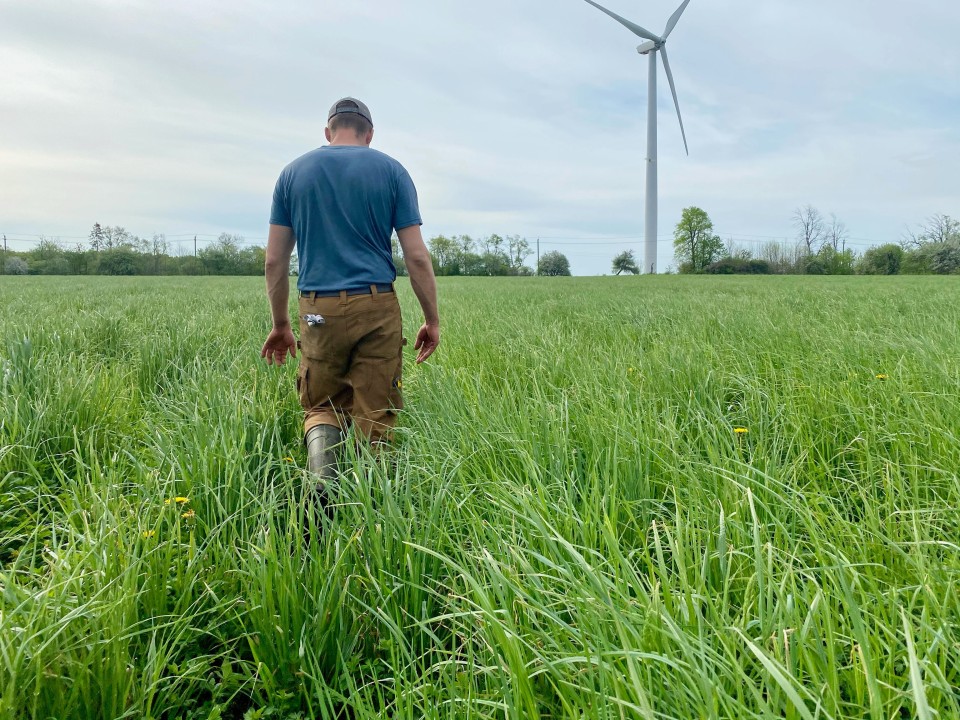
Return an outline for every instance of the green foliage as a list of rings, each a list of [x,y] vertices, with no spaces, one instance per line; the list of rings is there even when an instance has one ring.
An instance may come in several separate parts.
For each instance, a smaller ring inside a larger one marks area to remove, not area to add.
[[[612,262],[612,270],[616,276],[625,273],[636,275],[640,273],[640,269],[637,264],[632,250],[627,250],[617,255]]]
[[[538,268],[538,275],[545,276],[571,276],[569,261],[564,255],[558,251],[550,251],[541,256]]]
[[[960,244],[932,242],[927,242],[911,250],[903,257],[902,272],[909,274],[955,274],[960,272]]]
[[[260,259],[241,249],[242,237],[223,232],[217,240],[199,251],[198,256],[203,267],[204,274],[217,275],[230,275],[263,274],[263,262],[261,261],[258,268],[254,269],[255,263]]]
[[[706,267],[703,271],[708,274],[769,274],[772,272],[770,264],[764,260],[744,258],[742,257],[726,257]]]
[[[803,273],[810,275],[853,275],[855,259],[852,250],[838,251],[831,245],[823,245],[817,253],[803,258]]]
[[[398,277],[404,277],[408,276],[406,266],[399,243],[398,236],[394,233],[391,239],[392,260]]]
[[[436,276],[478,275],[484,276],[529,275],[533,272],[523,264],[531,252],[529,244],[525,239],[515,235],[504,238],[495,234],[477,241],[468,236],[456,236],[449,238],[442,235],[431,238],[427,243],[433,262]]]
[[[445,236],[441,235],[430,239],[427,244],[433,261],[435,274],[440,275],[450,275],[454,269],[459,273],[460,264],[459,249],[455,242]]]
[[[102,227],[97,223],[90,234],[90,249],[85,249],[80,243],[74,248],[64,247],[59,241],[43,237],[37,247],[24,254],[31,274],[37,275],[94,274],[122,276],[129,275],[263,275],[266,249],[258,246],[244,247],[245,241],[241,236],[224,233],[214,242],[199,251],[198,256],[170,257],[167,240],[161,233],[148,239],[132,235],[121,227]]]
[[[675,257],[682,273],[699,273],[722,257],[724,250],[724,244],[720,237],[713,233],[713,225],[707,213],[698,207],[688,207],[683,210],[681,219],[674,230],[674,245]]]
[[[59,277],[0,281],[0,672],[0,718],[308,718],[370,720],[671,717],[676,718],[960,718],[960,645],[958,641],[960,537],[955,349],[960,343],[960,288],[948,278],[658,278],[635,295],[613,280],[573,278],[561,285],[521,279],[440,279],[447,330],[441,351],[424,366],[405,363],[405,400],[395,451],[379,459],[348,451],[336,519],[319,534],[302,502],[308,488],[293,365],[268,369],[257,354],[269,323],[258,278],[95,278],[74,280],[66,297]],[[398,283],[409,336],[420,325],[412,289]]]
[[[23,259],[19,257],[11,257],[6,260],[5,267],[5,274],[12,275],[27,275],[29,271],[28,263]]]
[[[888,244],[868,249],[858,263],[857,268],[859,273],[867,275],[894,275],[899,274],[905,253],[901,246],[894,244]]]
[[[124,276],[130,276],[139,274],[138,269],[137,255],[131,250],[126,248],[112,249],[101,252],[98,257],[98,272],[103,275]]]
[[[100,223],[94,223],[93,227],[88,238],[90,247],[95,252],[99,252],[104,249],[104,233]]]

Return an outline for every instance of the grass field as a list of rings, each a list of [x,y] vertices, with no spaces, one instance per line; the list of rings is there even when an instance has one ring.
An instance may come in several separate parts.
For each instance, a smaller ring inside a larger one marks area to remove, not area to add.
[[[292,367],[267,368],[258,357],[270,321],[260,279],[149,279],[1,278],[0,291],[0,717],[5,718],[825,718],[958,718],[960,712],[960,286],[955,278],[657,278],[451,280],[440,283],[445,342],[427,366],[405,368],[406,411],[392,459],[350,458],[335,525],[305,545],[300,497],[305,467]],[[420,324],[412,292],[401,286],[408,337]]]

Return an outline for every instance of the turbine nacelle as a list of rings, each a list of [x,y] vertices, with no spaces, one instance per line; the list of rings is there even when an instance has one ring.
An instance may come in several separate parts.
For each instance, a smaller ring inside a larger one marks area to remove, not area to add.
[[[653,51],[657,50],[660,46],[657,42],[653,41],[647,41],[637,47],[638,53],[642,55],[646,55]]]

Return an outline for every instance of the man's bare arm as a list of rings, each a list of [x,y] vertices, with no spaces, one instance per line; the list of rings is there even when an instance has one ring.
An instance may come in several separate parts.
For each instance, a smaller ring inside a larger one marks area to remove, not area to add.
[[[267,293],[270,303],[273,322],[273,327],[290,327],[289,304],[289,264],[295,244],[295,238],[292,228],[278,225],[270,225],[266,251],[265,270]]]
[[[416,362],[423,362],[434,352],[440,341],[439,327],[440,323],[437,298],[436,282],[430,255],[423,240],[419,224],[396,231],[403,253],[405,262],[412,286],[424,313],[425,323],[418,334],[415,346],[420,351]]]
[[[296,340],[292,332],[289,310],[289,266],[292,253],[295,246],[295,237],[291,227],[270,224],[265,264],[266,289],[271,308],[273,328],[262,349],[261,356],[267,359],[267,363],[284,364],[288,351],[291,356],[296,357]]]

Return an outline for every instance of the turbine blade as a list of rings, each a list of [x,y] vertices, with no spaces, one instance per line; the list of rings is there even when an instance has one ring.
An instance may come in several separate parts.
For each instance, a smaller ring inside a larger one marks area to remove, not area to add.
[[[675,105],[686,152],[689,157],[689,150],[688,146],[681,114],[673,76],[668,59],[665,46],[660,49],[661,55]]]
[[[669,36],[675,27],[690,1],[691,0],[685,0],[678,9],[671,17],[664,32],[663,39],[666,40]]]
[[[645,39],[660,43],[660,38],[638,25],[616,14],[600,5],[592,0],[584,0],[614,19],[637,35]]]

